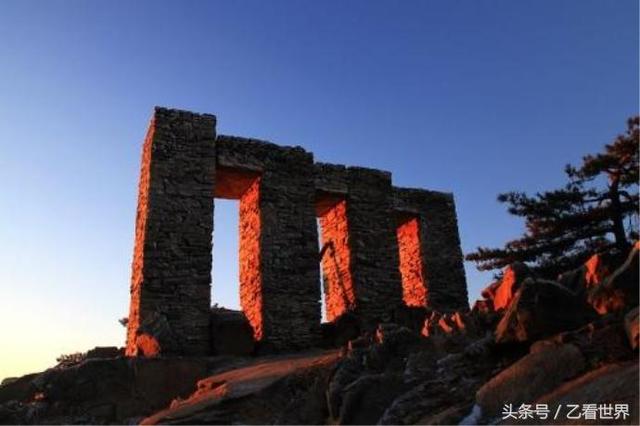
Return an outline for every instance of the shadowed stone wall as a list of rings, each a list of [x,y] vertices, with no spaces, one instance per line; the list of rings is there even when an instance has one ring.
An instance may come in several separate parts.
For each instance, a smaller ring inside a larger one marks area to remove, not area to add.
[[[213,209],[213,190],[215,179],[215,116],[202,115],[181,111],[156,108],[143,148],[136,223],[134,256],[132,268],[131,297],[126,351],[128,355],[155,355],[159,353],[176,353],[188,355],[198,355],[209,353],[209,326]]]
[[[324,288],[326,317],[327,321],[332,322],[345,313],[352,310],[356,307],[355,293],[353,283],[351,265],[351,257],[349,239],[349,230],[347,218],[347,200],[342,198],[329,205],[324,206],[318,210],[318,216],[320,220],[321,234],[321,244],[323,248],[321,260]],[[328,205],[325,200],[320,201]]]
[[[450,194],[392,187],[390,172],[314,162],[312,154],[299,147],[286,147],[251,139],[215,134],[216,118],[210,115],[156,108],[143,148],[136,227],[127,346],[127,355],[206,355],[211,353],[210,313],[214,197],[240,199],[239,243],[240,247],[240,296],[242,309],[252,327],[259,348],[278,351],[311,347],[320,341],[320,263],[324,271],[327,315],[330,322],[349,310],[369,324],[389,319],[392,311],[403,304],[403,282],[411,282],[404,288],[404,303],[413,306],[430,306],[442,310],[467,309],[467,294],[453,198]],[[323,252],[319,252],[316,216],[321,220]],[[414,297],[406,297],[409,286]]]
[[[315,169],[315,188],[321,200],[331,194],[344,197],[346,201],[346,222],[348,231],[349,265],[355,299],[353,307],[367,323],[385,319],[391,311],[402,303],[402,290],[398,265],[398,248],[396,234],[395,219],[393,215],[393,193],[390,173],[371,169],[317,163]],[[340,297],[331,293],[331,289],[339,289],[339,284],[326,286],[328,292],[327,301]]]
[[[413,215],[419,219],[419,227],[418,232],[421,243],[421,252],[423,269],[423,277],[426,287],[427,306],[443,311],[449,311],[463,309],[468,309],[468,299],[466,281],[460,244],[453,194],[418,189],[394,188],[394,207],[397,215]]]
[[[217,140],[217,165],[224,167],[257,170],[261,175],[259,189],[258,205],[260,213],[259,272],[261,283],[261,302],[259,311],[243,302],[243,310],[254,309],[252,322],[255,336],[262,342],[262,346],[276,350],[308,347],[317,343],[320,333],[320,294],[318,248],[314,203],[313,178],[313,156],[300,148],[284,147],[262,141],[228,136],[219,136]]]

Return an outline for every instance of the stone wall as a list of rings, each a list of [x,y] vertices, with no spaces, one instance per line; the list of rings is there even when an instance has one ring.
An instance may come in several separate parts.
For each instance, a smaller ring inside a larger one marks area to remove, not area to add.
[[[345,201],[346,217],[342,220],[346,227],[349,256],[349,267],[355,300],[351,307],[368,323],[384,320],[390,312],[401,304],[402,298],[401,282],[398,267],[398,249],[393,212],[393,193],[390,173],[372,169],[317,163],[315,173],[316,200],[321,202],[329,196],[342,197]],[[329,302],[338,298],[330,290],[338,285],[327,286],[327,306],[331,306]],[[322,225],[323,243],[329,242],[324,237],[326,227]],[[346,253],[346,249],[342,248],[341,252]]]
[[[318,343],[320,335],[320,264],[325,277],[325,293],[328,321],[332,321],[351,310],[369,325],[389,318],[392,311],[404,303],[411,306],[431,306],[440,310],[467,309],[467,293],[452,195],[429,191],[392,188],[390,172],[314,162],[312,154],[299,147],[285,147],[258,140],[215,134],[216,117],[157,107],[143,147],[127,341],[127,355],[208,354],[212,351],[209,318],[214,197],[239,199],[240,295],[242,309],[252,327],[259,348],[278,351],[310,347]],[[321,222],[323,250],[320,254],[316,218]]]
[[[127,355],[154,355],[158,353],[168,353],[192,355],[209,353],[209,324],[213,213],[213,190],[215,179],[215,116],[201,115],[180,111],[156,108],[143,148],[136,223],[134,255],[132,269],[131,296],[127,341]]]
[[[399,249],[399,268],[401,276],[403,292],[403,300],[406,305],[410,307],[420,307],[427,306],[427,293],[428,289],[426,281],[424,277],[425,272],[424,268],[421,242],[423,238],[421,234],[421,221],[419,215],[398,214],[396,219],[397,225],[397,238]]]
[[[322,248],[321,259],[325,300],[326,317],[327,321],[332,322],[345,313],[353,310],[356,306],[356,298],[353,284],[351,264],[351,252],[349,240],[349,230],[347,218],[347,201],[343,198],[319,211],[321,234],[321,244]]]
[[[261,247],[262,224],[259,200],[260,192],[260,179],[258,176],[240,197],[239,217],[239,275],[240,301],[242,310],[247,318],[253,329],[255,340],[260,341],[264,338],[263,319],[263,290],[262,286],[261,259],[262,252]],[[217,286],[218,282],[213,284]]]
[[[256,336],[264,347],[278,350],[309,347],[318,342],[320,330],[320,294],[318,248],[318,237],[316,229],[313,183],[313,156],[300,148],[284,147],[262,141],[228,136],[219,136],[217,140],[217,161],[219,166],[259,171],[260,176],[258,207],[260,212],[259,273],[261,281],[261,311],[257,314],[260,319],[251,320]],[[250,307],[243,302],[243,311]]]
[[[427,306],[443,311],[450,311],[462,309],[468,309],[468,299],[466,281],[460,244],[453,194],[418,189],[400,188],[394,188],[394,207],[396,215],[409,214],[419,218],[419,233],[421,241],[421,252],[424,271],[423,275],[427,292]]]

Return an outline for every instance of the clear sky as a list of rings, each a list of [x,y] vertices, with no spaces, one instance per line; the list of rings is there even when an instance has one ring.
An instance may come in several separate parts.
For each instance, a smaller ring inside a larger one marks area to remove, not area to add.
[[[481,245],[498,246],[521,232],[521,222],[510,217],[496,199],[497,192],[515,189],[536,191],[563,183],[562,166],[598,149],[624,129],[626,118],[638,111],[638,1],[291,1],[109,1],[5,1],[0,2],[0,349],[0,378],[52,366],[57,355],[104,345],[123,345],[125,331],[116,321],[127,314],[130,270],[141,144],[154,104],[217,114],[219,133],[256,137],[287,145],[301,145],[324,161],[392,170],[395,184],[454,192],[464,252]],[[217,203],[214,300],[227,306],[237,304],[236,211],[233,203]],[[471,302],[492,277],[466,265]]]

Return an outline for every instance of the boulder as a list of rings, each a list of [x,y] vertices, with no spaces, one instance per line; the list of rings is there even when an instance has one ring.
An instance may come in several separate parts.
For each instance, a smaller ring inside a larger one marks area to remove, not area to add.
[[[403,382],[401,375],[395,374],[386,374],[370,374],[361,376],[344,389],[338,424],[376,424],[383,414],[385,410],[393,401],[396,395],[405,390],[406,386]]]
[[[398,356],[405,357],[411,353],[424,348],[425,340],[420,334],[402,326],[395,329],[381,333],[380,328],[376,334],[379,344],[380,345],[374,345],[373,350],[377,347],[383,348]]]
[[[18,401],[25,402],[31,399],[35,392],[32,382],[38,375],[40,373],[33,373],[35,374],[30,374],[17,378],[5,379],[0,386],[0,404],[13,400]]]
[[[603,283],[606,277],[608,277],[611,273],[611,268],[614,261],[611,255],[607,253],[599,253],[594,255],[585,262],[584,267],[584,285],[586,289],[590,289]]]
[[[214,306],[211,310],[211,325],[212,347],[212,353],[216,355],[247,356],[252,354],[255,348],[255,344],[252,327],[243,312]]]
[[[562,331],[575,329],[587,323],[595,317],[593,310],[571,291],[557,283],[550,281],[528,278],[522,284],[509,308],[498,324],[495,333],[497,343],[533,341]]]
[[[563,273],[558,276],[557,281],[559,284],[568,289],[577,295],[586,299],[586,283],[585,279],[587,272],[587,267],[583,265],[577,268]]]
[[[364,359],[366,350],[360,349],[355,349],[339,361],[331,375],[328,385],[326,393],[327,404],[330,418],[335,420],[339,417],[345,388],[359,378],[365,372]]]
[[[124,348],[118,348],[114,346],[108,347],[96,347],[90,350],[86,354],[86,359],[107,358],[115,358],[120,356],[124,356]]]
[[[499,285],[496,289],[493,301],[494,308],[496,311],[508,308],[524,280],[531,275],[529,268],[523,263],[519,262],[514,262],[514,263],[506,267],[503,272],[503,276],[499,283]]]
[[[486,300],[493,302],[497,290],[501,283],[501,281],[499,280],[492,283],[481,291],[481,296]]]
[[[638,349],[639,345],[640,337],[640,325],[639,310],[637,306],[636,308],[628,312],[625,316],[624,321],[625,329],[631,348],[634,350]]]
[[[530,352],[535,352],[543,350],[550,346],[556,346],[560,344],[571,344],[579,348],[591,369],[605,364],[629,360],[635,355],[629,345],[622,321],[619,317],[604,317],[596,320],[578,329],[560,333],[544,340],[537,341],[531,345]]]
[[[431,309],[424,307],[407,306],[403,304],[403,305],[395,309],[392,316],[392,322],[402,326],[404,326],[414,331],[419,333],[423,327],[424,321],[431,313]]]
[[[584,357],[578,348],[569,344],[552,345],[527,355],[499,373],[480,388],[476,394],[476,402],[481,407],[483,415],[490,417],[499,415],[505,404],[511,404],[517,406],[523,403],[530,403],[555,388],[564,381],[573,377],[582,372],[586,366]]]
[[[639,290],[639,264],[640,252],[637,243],[629,254],[625,262],[598,285],[593,286],[589,292],[588,299],[595,310],[602,315],[614,312],[625,312],[634,307],[638,306]]]
[[[422,329],[422,335],[426,337],[442,334],[446,335],[455,334],[472,334],[476,333],[476,325],[473,319],[472,314],[459,312],[447,313],[442,313],[435,311],[424,321],[424,325]]]
[[[322,352],[315,351],[293,355],[270,356],[259,360],[247,360],[247,364],[215,374],[199,381],[195,392],[185,399],[175,399],[170,406],[140,421],[141,424],[289,424],[321,423],[328,416],[323,393],[319,386],[327,382],[329,374],[339,357],[339,350]]]
[[[390,323],[383,323],[378,326],[375,335],[376,344],[372,345],[366,358],[366,366],[374,371],[393,370],[401,364],[408,355],[424,348],[426,343],[424,339],[417,333],[405,327]]]
[[[223,365],[225,361],[202,358],[119,358],[88,359],[72,367],[50,369],[33,377],[27,376],[11,384],[15,386],[20,385],[20,389],[13,389],[11,396],[16,399],[26,401],[25,410],[8,410],[14,414],[26,416],[19,423],[27,421],[35,423],[80,423],[89,424],[124,423],[128,418],[148,414],[169,404],[173,398],[186,396],[194,390],[198,379],[206,376],[211,367]],[[17,409],[23,406],[12,404]]]
[[[576,404],[582,407],[587,403],[597,407],[605,405],[609,406],[613,404],[626,404],[629,408],[629,416],[625,419],[606,419],[598,415],[595,420],[588,420],[583,417],[579,419],[567,419],[565,415],[555,420],[551,417],[544,422],[544,424],[625,424],[635,425],[639,424],[639,415],[638,402],[639,398],[638,377],[639,372],[637,359],[626,363],[609,364],[595,370],[586,373],[574,379],[562,384],[550,392],[531,402],[537,404],[546,404],[553,409],[558,406],[566,407],[570,404]]]
[[[350,312],[347,312],[334,320],[333,322],[321,324],[322,342],[322,347],[329,348],[340,347],[346,345],[351,340],[358,338],[361,333],[361,325],[357,316]]]
[[[483,315],[487,315],[491,313],[495,310],[493,304],[492,300],[482,299],[481,300],[477,300],[474,304],[471,310],[472,313],[482,314]]]
[[[171,328],[167,319],[164,315],[155,312],[147,316],[137,331],[135,342],[135,355],[149,357],[155,357],[159,356],[161,352],[166,353],[170,353],[177,348],[177,342],[175,334]]]
[[[485,299],[475,302],[472,312],[487,314],[494,312],[502,312],[509,307],[517,291],[525,279],[532,276],[530,269],[523,262],[515,262],[503,269],[502,278],[492,283],[481,292],[481,296]]]

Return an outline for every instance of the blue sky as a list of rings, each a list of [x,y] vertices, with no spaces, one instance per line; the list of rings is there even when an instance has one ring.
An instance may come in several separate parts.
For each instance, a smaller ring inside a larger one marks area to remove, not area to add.
[[[626,117],[638,112],[638,3],[634,1],[269,1],[112,1],[6,1],[0,2],[0,300],[1,377],[48,367],[58,354],[123,342],[124,330],[115,320],[127,314],[130,269],[141,143],[154,104],[217,114],[219,133],[256,137],[287,145],[300,145],[315,154],[317,160],[391,170],[395,185],[452,191],[456,198],[463,249],[469,251],[480,245],[498,246],[521,232],[522,224],[495,201],[497,193],[514,189],[536,191],[563,183],[563,165],[595,151],[624,129]],[[235,206],[227,201],[216,209],[215,300],[226,305],[237,303]],[[471,301],[492,277],[466,265]]]

